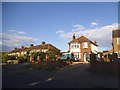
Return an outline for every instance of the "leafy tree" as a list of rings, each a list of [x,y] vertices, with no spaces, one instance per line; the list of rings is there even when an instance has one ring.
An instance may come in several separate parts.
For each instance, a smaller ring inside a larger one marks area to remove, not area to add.
[[[27,62],[27,59],[23,56],[19,56],[18,59],[20,63]]]
[[[62,55],[58,49],[51,47],[50,46],[49,51],[46,52],[47,54],[50,58],[51,59],[56,59],[55,55]]]
[[[30,63],[30,57],[29,53],[30,55],[30,50],[26,50],[26,52],[27,52],[24,56],[27,62]]]
[[[34,56],[35,60],[37,60],[37,56],[40,56],[41,60],[45,59],[45,57],[47,54],[48,53],[40,52],[33,52],[29,53],[32,55],[29,56]]]
[[[6,53],[2,53],[2,63],[5,63],[9,60],[10,56]]]
[[[9,59],[12,60],[16,60],[18,56],[16,55],[9,55]]]

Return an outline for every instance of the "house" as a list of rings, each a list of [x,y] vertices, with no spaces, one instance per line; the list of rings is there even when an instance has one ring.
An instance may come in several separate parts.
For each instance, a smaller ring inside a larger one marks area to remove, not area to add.
[[[25,50],[28,48],[23,46],[20,48],[13,48],[15,49],[11,51],[7,54],[10,55],[14,55],[21,56],[27,53]]]
[[[9,51],[9,55],[13,55],[24,56],[25,53],[26,55],[27,51],[30,51],[30,53],[33,52],[42,52],[53,51],[53,50],[57,52],[60,52],[60,49],[59,49],[54,46],[50,44],[47,44],[44,42],[43,41],[41,45],[37,45],[35,46],[32,44],[30,44],[30,47],[26,47],[22,46],[21,48],[16,48],[10,52]]]
[[[109,56],[107,55],[112,55],[113,53],[117,53],[118,58],[120,58],[120,29],[114,29],[116,30],[112,30],[112,46],[114,47],[105,53],[102,54],[107,57]]]
[[[69,47],[69,51],[68,49],[69,53],[73,54],[73,55],[76,60],[83,61],[85,62],[89,60],[91,52],[92,53],[97,54],[98,50],[98,46],[96,42],[93,42],[84,36],[81,36],[77,38],[76,39],[75,35],[74,33],[72,40],[68,43]]]
[[[112,36],[113,48],[113,53],[117,53],[119,59],[120,57],[120,29],[114,29],[116,30],[112,30]]]

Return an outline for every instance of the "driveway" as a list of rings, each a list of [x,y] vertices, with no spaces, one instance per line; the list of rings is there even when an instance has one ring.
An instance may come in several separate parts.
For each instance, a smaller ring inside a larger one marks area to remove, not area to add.
[[[4,65],[3,68],[3,80],[2,85],[3,83],[3,88],[118,88],[118,77],[116,76],[109,75],[105,75],[97,73],[94,73],[89,70],[89,63],[80,63],[78,64],[66,66],[63,68],[57,71],[51,71],[35,70],[31,70],[26,68],[26,65],[28,64]]]

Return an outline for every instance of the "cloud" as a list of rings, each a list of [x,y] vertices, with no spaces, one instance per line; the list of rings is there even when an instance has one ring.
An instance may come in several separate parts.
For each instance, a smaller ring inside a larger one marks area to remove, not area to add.
[[[25,34],[26,32],[14,30],[9,30],[7,31],[12,32],[20,34]]]
[[[71,30],[73,31],[84,30],[85,28],[85,26],[77,24],[72,27],[75,28]]]
[[[7,30],[10,32],[16,32],[16,30]]]
[[[35,43],[38,39],[39,41],[39,39],[31,37],[22,36],[16,35],[14,35],[3,33],[1,38],[2,40],[2,45],[9,47],[19,47],[24,45],[28,45],[32,43]]]
[[[56,31],[56,33],[64,33],[64,31],[63,30],[60,30]]]
[[[86,28],[83,32],[82,30],[78,31],[71,31],[73,30],[72,28],[70,32],[65,32],[64,30],[64,33],[58,33],[59,37],[65,40],[70,40],[71,39],[73,34],[75,33],[76,35],[76,37],[78,37],[82,35],[86,36],[88,38],[93,41],[97,41],[97,42],[99,46],[99,48],[111,48],[112,38],[112,30],[114,29],[118,29],[118,24],[116,23],[112,23],[114,24],[104,26],[102,27],[97,28],[93,29],[88,29]]]
[[[99,23],[93,22],[91,22],[91,26],[97,26],[98,24]]]
[[[0,46],[3,48],[1,49],[0,50],[0,51],[4,52],[8,52],[12,50],[14,47],[5,45]]]
[[[16,33],[23,34],[27,32],[19,31]]]

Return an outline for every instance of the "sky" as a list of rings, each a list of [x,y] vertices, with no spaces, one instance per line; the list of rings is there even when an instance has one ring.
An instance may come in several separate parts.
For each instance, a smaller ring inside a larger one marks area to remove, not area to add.
[[[86,37],[92,41],[96,41],[99,46],[99,51],[108,50],[112,48],[111,44],[112,42],[112,30],[118,28],[118,3],[116,2],[3,2],[2,5],[2,32],[0,36],[2,36],[2,42],[0,42],[0,43],[3,47],[3,51],[9,51],[16,47],[27,46],[27,48],[30,44],[39,45],[40,45],[42,41],[44,41],[53,45],[60,49],[62,51],[68,51],[68,42],[72,40],[72,36],[75,32],[76,37],[80,37],[82,35],[86,36]]]

